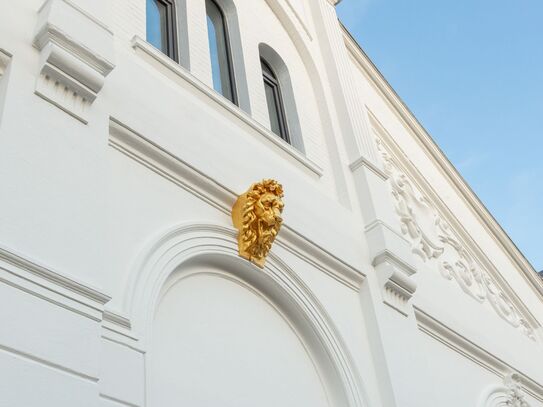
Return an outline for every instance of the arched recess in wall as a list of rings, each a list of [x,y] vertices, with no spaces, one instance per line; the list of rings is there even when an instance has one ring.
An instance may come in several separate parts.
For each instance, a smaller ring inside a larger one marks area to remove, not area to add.
[[[277,77],[281,92],[281,97],[287,124],[290,143],[300,151],[305,152],[301,128],[296,103],[296,99],[292,84],[288,67],[278,53],[267,44],[259,43],[259,57],[269,65]]]
[[[146,352],[148,407],[152,407],[173,400],[196,406],[227,398],[237,406],[254,405],[273,406],[276,401],[284,405],[301,405],[361,407],[363,391],[349,354],[324,309],[303,282],[272,252],[265,267],[261,270],[237,256],[236,232],[232,229],[204,223],[177,227],[166,233],[147,250],[130,284],[126,301],[135,334],[139,337]],[[287,393],[299,404],[290,404]]]
[[[333,121],[331,114],[335,109],[329,104],[327,94],[328,89],[325,89],[326,78],[323,78],[319,69],[320,62],[316,61],[310,48],[309,41],[310,41],[305,32],[293,18],[291,13],[285,4],[286,2],[279,0],[266,0],[267,4],[276,15],[281,22],[297,50],[303,62],[309,78],[317,101],[318,113],[326,144],[327,149],[329,153],[332,167],[334,180],[339,200],[345,207],[351,207],[351,203],[346,180],[345,168],[340,157],[338,145],[339,135],[335,133]]]
[[[229,55],[233,79],[234,92],[235,92],[237,103],[241,109],[250,114],[251,108],[249,98],[249,91],[246,78],[246,74],[239,22],[236,7],[233,0],[208,0],[220,10],[225,21],[225,30],[224,34],[226,38],[226,51]]]

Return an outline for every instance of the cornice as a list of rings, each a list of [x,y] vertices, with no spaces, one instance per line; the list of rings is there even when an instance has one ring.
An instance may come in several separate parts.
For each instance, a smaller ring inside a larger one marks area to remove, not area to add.
[[[517,368],[500,359],[467,338],[416,306],[414,306],[415,315],[419,330],[470,360],[496,375],[500,377],[504,377],[511,372],[517,371]],[[524,386],[524,390],[539,401],[543,401],[543,386],[529,376],[524,372],[518,372],[522,375]]]
[[[110,118],[110,128],[109,145],[159,175],[172,182],[183,189],[224,213],[229,215],[237,194],[225,186],[210,178],[196,169],[115,119]],[[365,276],[363,272],[340,259],[321,246],[307,238],[287,224],[283,224],[280,235],[276,239],[276,244],[350,288],[354,290],[358,290]]]
[[[32,260],[5,247],[0,247],[0,281],[33,295],[96,321],[101,321],[105,304],[110,300],[110,296],[87,284],[77,281]]]
[[[2,77],[11,59],[12,55],[6,51],[4,49],[0,48],[0,78]]]
[[[437,167],[441,169],[444,174],[454,187],[467,205],[474,213],[497,243],[504,249],[508,256],[521,272],[521,274],[537,294],[539,299],[543,300],[543,281],[529,262],[480,200],[449,160],[390,85],[344,26],[342,26],[346,46],[365,73],[388,102],[406,126],[415,135],[417,140]]]

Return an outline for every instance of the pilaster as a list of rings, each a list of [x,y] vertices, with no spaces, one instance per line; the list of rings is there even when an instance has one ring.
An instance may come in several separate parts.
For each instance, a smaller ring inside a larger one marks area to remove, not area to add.
[[[410,277],[415,271],[415,260],[412,254],[410,244],[401,234],[401,226],[396,212],[388,183],[388,176],[385,171],[369,122],[363,101],[364,96],[357,92],[352,70],[352,63],[345,45],[343,35],[334,7],[330,2],[323,0],[313,3],[316,19],[321,21],[317,25],[318,40],[322,43],[321,47],[333,99],[340,125],[343,139],[364,222],[364,229],[372,262],[382,284],[382,292],[385,297],[394,292],[398,295],[394,308],[406,315],[405,305],[416,289],[416,285]],[[394,301],[383,301],[389,305]]]
[[[344,40],[344,35],[334,9],[336,1],[320,0],[312,3],[317,27],[317,38],[320,43],[331,92],[338,120],[364,223],[361,227],[365,235],[376,278],[369,278],[361,291],[362,310],[366,315],[367,327],[381,385],[381,394],[386,406],[407,406],[432,405],[431,395],[422,393],[420,384],[425,374],[423,351],[419,349],[418,330],[413,309],[409,302],[416,289],[416,284],[412,277],[416,270],[416,262],[409,242],[402,236],[400,220],[395,210],[388,177],[371,128],[364,102],[364,95],[358,92],[353,74],[352,62]],[[413,366],[417,367],[417,378],[411,374]]]

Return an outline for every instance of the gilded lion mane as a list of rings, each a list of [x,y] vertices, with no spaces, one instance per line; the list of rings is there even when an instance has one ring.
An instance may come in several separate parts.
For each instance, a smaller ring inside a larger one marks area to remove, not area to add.
[[[250,260],[260,261],[266,257],[270,250],[273,242],[279,231],[282,222],[279,218],[276,223],[271,226],[259,224],[259,219],[256,212],[256,206],[264,195],[269,194],[274,195],[273,207],[281,212],[284,206],[281,199],[283,196],[283,187],[275,180],[268,179],[258,183],[253,184],[246,194],[246,201],[242,209],[242,227],[240,231],[240,242],[242,251],[246,252]]]

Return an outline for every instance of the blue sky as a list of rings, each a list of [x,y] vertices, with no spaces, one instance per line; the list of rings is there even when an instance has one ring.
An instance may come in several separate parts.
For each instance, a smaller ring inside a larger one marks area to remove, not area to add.
[[[496,219],[538,271],[543,269],[543,0],[473,0],[447,1],[425,0],[344,0],[336,7],[340,18],[383,74],[454,164]]]

